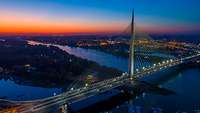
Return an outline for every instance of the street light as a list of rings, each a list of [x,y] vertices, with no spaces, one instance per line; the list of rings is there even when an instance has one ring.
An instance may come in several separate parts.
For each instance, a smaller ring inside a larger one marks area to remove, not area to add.
[[[130,80],[133,80],[133,77],[130,77]]]
[[[54,91],[53,95],[56,96],[56,93]]]
[[[89,85],[86,83],[85,86],[86,87]]]

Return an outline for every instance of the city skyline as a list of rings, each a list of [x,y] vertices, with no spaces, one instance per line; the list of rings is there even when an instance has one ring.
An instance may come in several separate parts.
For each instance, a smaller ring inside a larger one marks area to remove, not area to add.
[[[7,1],[1,0],[0,3],[0,33],[70,33],[88,33],[92,34],[99,33],[117,33],[123,31],[130,23],[130,16],[132,8],[136,9],[135,10],[136,16],[136,26],[142,31],[152,33],[181,33],[198,34],[200,27],[200,14],[198,14],[200,8],[198,7],[199,1],[190,2],[186,0],[179,0],[175,1],[171,0],[166,0],[160,1],[156,0],[150,2],[145,0],[141,1],[131,0],[122,1],[124,0],[113,1],[115,0],[107,1],[104,0],[100,1],[95,1],[89,0],[85,1],[77,0],[56,0],[58,1],[50,0],[46,1],[32,0],[27,1],[25,0],[17,0]]]

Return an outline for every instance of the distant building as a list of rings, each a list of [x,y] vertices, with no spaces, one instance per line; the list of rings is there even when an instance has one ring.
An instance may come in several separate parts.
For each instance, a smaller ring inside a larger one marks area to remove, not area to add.
[[[3,68],[1,66],[0,69],[0,73],[3,72]]]

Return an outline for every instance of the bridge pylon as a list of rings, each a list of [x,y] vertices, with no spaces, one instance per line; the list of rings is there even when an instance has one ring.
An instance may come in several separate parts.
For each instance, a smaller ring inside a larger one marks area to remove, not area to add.
[[[129,74],[132,79],[134,76],[134,71],[135,71],[134,69],[135,65],[134,67],[135,59],[134,61],[135,56],[134,58],[135,54],[134,51],[135,53],[135,35],[134,20],[134,10],[133,8],[132,15],[131,30],[131,37],[130,41],[129,56]]]

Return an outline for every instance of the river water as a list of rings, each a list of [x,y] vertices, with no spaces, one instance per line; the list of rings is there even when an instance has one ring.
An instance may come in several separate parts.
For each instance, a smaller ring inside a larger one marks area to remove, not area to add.
[[[133,102],[128,104],[124,104],[119,108],[113,110],[113,111],[120,112],[118,109],[127,107],[127,109],[130,109],[134,107],[132,106],[138,106],[142,108],[149,108],[155,107],[161,109],[163,109],[163,111],[168,111],[165,113],[169,113],[177,111],[188,111],[189,113],[192,111],[200,109],[200,89],[198,88],[200,85],[200,69],[198,68],[189,68],[191,69],[183,70],[172,74],[174,75],[169,77],[164,77],[164,81],[161,85],[165,88],[173,91],[177,94],[166,96],[155,94],[146,94],[146,95],[133,100]],[[0,81],[0,97],[3,98],[14,100],[30,100],[35,99],[42,98],[54,95],[62,92],[62,88],[45,88],[29,86],[22,85],[15,82],[10,79],[6,79],[6,80],[2,78]],[[98,63],[105,66],[112,67],[116,68],[123,71],[127,71],[128,67],[128,59],[120,57],[118,57],[105,53],[94,50],[78,48],[72,48],[67,46],[63,46],[55,45],[57,46],[61,49],[71,54],[81,58],[97,62]]]

